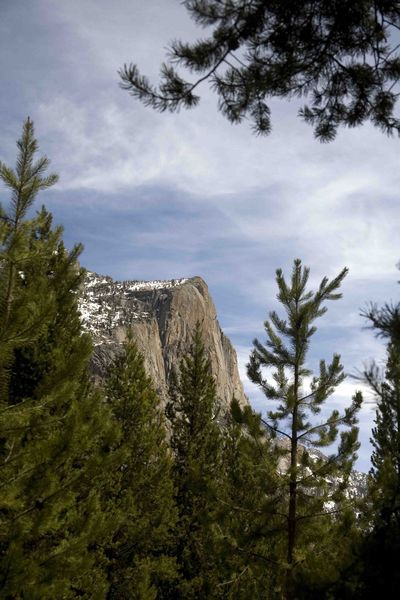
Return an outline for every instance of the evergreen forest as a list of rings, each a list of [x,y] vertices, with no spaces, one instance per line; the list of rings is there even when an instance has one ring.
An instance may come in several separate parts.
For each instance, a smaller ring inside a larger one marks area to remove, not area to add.
[[[296,258],[290,274],[276,270],[276,288],[280,309],[270,311],[264,324],[266,343],[256,339],[248,363],[248,377],[264,392],[266,412],[262,415],[232,399],[229,411],[222,411],[199,323],[193,331],[191,348],[176,366],[167,404],[160,401],[156,381],[151,381],[131,334],[110,367],[105,384],[95,385],[90,373],[91,337],[82,330],[78,304],[85,272],[78,262],[83,247],[65,248],[62,227],[53,224],[52,214],[34,204],[58,179],[49,169],[49,159],[40,156],[32,119],[26,120],[18,143],[15,168],[0,163],[0,178],[10,197],[1,204],[0,225],[0,596],[3,600],[124,599],[333,600],[395,598],[400,587],[398,563],[400,541],[400,306],[389,303],[381,307],[371,305],[363,316],[386,345],[386,363],[383,371],[371,363],[362,375],[376,397],[372,465],[365,494],[353,495],[348,488],[359,446],[357,416],[364,398],[358,391],[342,410],[326,411],[326,405],[345,375],[339,354],[334,353],[331,363],[321,359],[317,372],[311,372],[306,359],[319,323],[331,304],[339,300],[346,269],[310,288],[310,270]]]

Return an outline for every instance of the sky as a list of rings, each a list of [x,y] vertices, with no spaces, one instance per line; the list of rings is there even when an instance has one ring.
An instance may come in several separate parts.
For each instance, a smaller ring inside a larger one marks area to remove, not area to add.
[[[41,151],[51,158],[53,170],[60,174],[59,184],[38,198],[54,213],[55,222],[64,225],[67,246],[82,242],[85,248],[80,261],[85,268],[120,279],[168,279],[200,275],[208,284],[222,328],[237,349],[241,376],[252,405],[261,412],[269,408],[261,393],[246,378],[246,365],[254,337],[265,341],[263,324],[270,310],[277,309],[275,271],[279,266],[289,276],[295,257],[311,268],[310,285],[314,290],[324,276],[335,277],[345,265],[350,271],[342,286],[343,298],[327,307],[329,312],[321,319],[310,350],[309,365],[315,369],[321,357],[329,360],[333,353],[340,353],[348,378],[329,400],[328,409],[348,405],[355,390],[364,387],[351,376],[373,359],[382,364],[385,345],[368,330],[360,313],[369,301],[381,304],[399,299],[399,193],[400,187],[399,138],[389,138],[369,125],[351,130],[340,130],[336,140],[328,145],[314,140],[312,129],[297,118],[298,102],[271,101],[273,133],[266,137],[255,137],[248,123],[232,126],[216,109],[216,99],[205,84],[200,91],[202,98],[199,108],[174,114],[160,114],[146,108],[119,87],[118,69],[132,61],[156,84],[168,44],[175,38],[190,41],[202,35],[178,0],[0,0],[0,160],[13,166],[22,123],[28,115],[33,119]],[[371,450],[369,442],[374,416],[374,398],[365,390],[365,403],[360,415],[360,448],[357,468],[368,471]],[[7,192],[0,188],[0,201],[7,205]]]

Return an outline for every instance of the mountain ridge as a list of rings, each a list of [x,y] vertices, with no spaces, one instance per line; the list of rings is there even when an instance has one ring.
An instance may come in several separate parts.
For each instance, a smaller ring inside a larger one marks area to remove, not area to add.
[[[108,366],[126,338],[129,328],[144,358],[146,370],[155,383],[162,400],[166,400],[172,370],[178,368],[181,358],[189,351],[195,326],[199,322],[201,326],[206,353],[210,360],[212,373],[216,381],[217,393],[224,411],[228,409],[233,396],[243,405],[248,404],[239,375],[236,352],[219,325],[215,307],[204,280],[199,276],[169,280],[158,280],[148,281],[136,280],[114,281],[112,277],[87,271],[79,304],[83,328],[92,335],[94,346],[92,368],[95,379],[103,379]]]

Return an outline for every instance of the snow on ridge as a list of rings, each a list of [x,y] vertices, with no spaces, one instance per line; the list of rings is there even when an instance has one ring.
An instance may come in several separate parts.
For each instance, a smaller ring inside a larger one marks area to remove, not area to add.
[[[187,278],[168,280],[141,281],[137,280],[125,281],[115,281],[110,277],[87,271],[81,296],[78,301],[78,305],[84,330],[92,334],[94,343],[102,343],[111,341],[112,331],[119,326],[124,326],[141,319],[148,320],[151,316],[146,307],[139,298],[139,293],[135,299],[135,292],[169,289],[176,288],[187,282]]]
[[[119,290],[126,292],[129,291],[135,291],[159,289],[166,289],[178,287],[188,281],[188,278],[184,278],[168,280],[151,280],[153,281],[136,280],[114,281],[111,277],[98,275],[97,273],[86,271],[85,288],[91,288],[100,285],[113,285]]]
[[[181,278],[183,279],[165,280],[141,281],[137,281],[127,282],[127,289],[130,291],[148,290],[157,289],[163,289],[177,287],[183,284],[189,280],[186,278]]]

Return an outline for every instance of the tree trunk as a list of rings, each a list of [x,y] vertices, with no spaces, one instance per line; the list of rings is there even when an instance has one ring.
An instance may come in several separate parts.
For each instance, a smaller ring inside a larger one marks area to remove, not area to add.
[[[294,406],[292,412],[291,450],[290,459],[289,499],[288,516],[287,543],[287,561],[288,565],[286,575],[286,600],[292,600],[293,595],[292,584],[292,572],[294,553],[296,538],[297,494],[297,451],[298,441],[297,437],[298,429],[298,407],[297,403],[298,399],[298,387],[299,383],[298,368],[296,364],[294,376]]]

